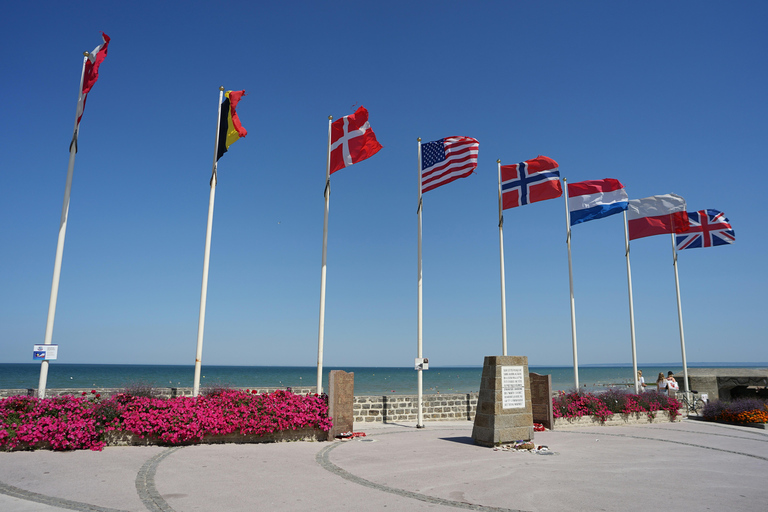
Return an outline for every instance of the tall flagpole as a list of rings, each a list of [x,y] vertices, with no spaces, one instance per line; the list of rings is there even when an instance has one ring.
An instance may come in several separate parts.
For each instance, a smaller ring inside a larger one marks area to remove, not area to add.
[[[75,122],[72,140],[70,146],[70,152],[60,225],[54,267],[44,342],[45,346],[51,344],[54,323],[64,246],[68,217],[72,180],[79,133],[79,123],[78,123],[80,99],[82,95],[85,66],[90,52],[84,52],[83,66],[82,68]],[[45,358],[41,363],[38,391],[38,398],[45,398],[49,361]]]
[[[501,182],[500,159],[497,160],[498,176],[498,195],[499,217],[499,225],[500,257],[501,296],[501,301],[502,355],[507,357],[507,339],[506,316],[505,278],[504,248],[503,235],[503,208]]]
[[[579,390],[579,377],[578,366],[577,343],[576,327],[575,314],[575,305],[572,266],[571,245],[571,236],[570,215],[568,201],[567,179],[563,178],[564,191],[563,193],[565,204],[567,235],[566,239],[568,256],[569,282],[570,290],[570,304],[571,324],[574,376],[575,389]]]
[[[626,210],[623,211],[623,215],[625,238],[625,253],[627,270],[628,284],[629,308],[629,312],[631,336],[631,346],[633,366],[633,371],[635,387],[635,393],[640,393],[640,388],[639,381],[637,377],[637,369],[636,348],[635,331],[632,284],[630,262],[630,251],[627,219]]]
[[[209,266],[215,194],[217,182],[217,162],[219,138],[221,127],[220,123],[221,115],[221,107],[223,98],[224,88],[223,85],[220,89],[217,122],[217,126],[213,160],[212,175],[210,185],[209,208],[208,213],[206,237],[204,255],[204,264],[202,282],[196,354],[194,374],[193,391],[193,396],[199,395],[203,339],[205,320]]]
[[[421,359],[423,357],[422,348],[422,175],[421,138],[418,138],[417,164],[418,176],[418,203],[417,207],[418,223],[418,251],[417,292],[418,297],[417,302],[417,358]],[[417,371],[418,401],[418,405],[417,428],[424,428],[423,419],[423,385],[422,374],[423,370],[420,367]]]
[[[677,259],[677,255],[675,239],[675,234],[674,231],[671,235],[672,239],[673,261],[677,299],[678,318],[679,324],[680,337],[684,378],[684,392],[689,393],[688,384],[688,375],[685,346],[683,323],[678,272]]]
[[[318,394],[322,393],[323,346],[324,338],[325,305],[326,283],[326,271],[327,241],[329,210],[330,184],[331,133],[332,121],[332,116],[328,117],[328,144],[327,161],[326,182],[324,191],[325,203],[323,231],[322,257],[321,272],[321,290],[319,320],[318,347],[317,372],[317,386],[316,390]]]

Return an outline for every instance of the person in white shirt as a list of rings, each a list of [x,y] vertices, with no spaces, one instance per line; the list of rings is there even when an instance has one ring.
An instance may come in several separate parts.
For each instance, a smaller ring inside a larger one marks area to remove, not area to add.
[[[673,395],[679,390],[679,386],[674,377],[672,371],[669,371],[667,377],[667,390],[668,394]]]
[[[639,390],[640,392],[644,392],[647,385],[646,384],[642,375],[642,370],[638,370],[637,375],[637,380],[639,384]]]
[[[656,384],[657,388],[657,392],[667,394],[667,381],[664,376],[665,375],[661,372],[660,372],[657,379]]]

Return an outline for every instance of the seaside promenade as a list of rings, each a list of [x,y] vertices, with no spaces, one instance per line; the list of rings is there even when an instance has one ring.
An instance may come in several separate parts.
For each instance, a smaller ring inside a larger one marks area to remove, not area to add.
[[[730,512],[764,510],[768,499],[768,431],[751,428],[686,420],[681,422],[617,427],[592,427],[536,433],[534,443],[548,446],[549,452],[532,453],[497,450],[475,446],[471,438],[472,422],[427,422],[425,429],[416,429],[413,424],[384,424],[357,426],[367,436],[346,441],[208,445],[177,447],[109,447],[100,452],[0,452],[0,510],[5,512],[110,511],[354,511],[467,510],[490,511],[552,511],[575,510],[643,511],[659,507],[676,511],[726,510]]]

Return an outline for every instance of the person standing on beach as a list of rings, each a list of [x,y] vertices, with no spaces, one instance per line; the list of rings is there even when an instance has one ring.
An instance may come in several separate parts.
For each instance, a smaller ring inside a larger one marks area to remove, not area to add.
[[[646,384],[642,375],[642,370],[638,370],[637,375],[637,380],[639,384],[639,391],[641,392],[645,392]]]
[[[657,392],[662,393],[667,393],[667,381],[664,376],[663,372],[660,372],[657,379],[656,384],[657,388]]]

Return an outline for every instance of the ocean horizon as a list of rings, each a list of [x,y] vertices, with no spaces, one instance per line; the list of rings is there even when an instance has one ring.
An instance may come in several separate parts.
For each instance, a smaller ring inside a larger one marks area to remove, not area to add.
[[[50,389],[73,388],[124,388],[139,384],[157,387],[193,387],[194,365],[128,364],[83,364],[50,362],[46,387]],[[201,375],[201,387],[300,388],[315,387],[317,376],[317,366],[261,366],[203,365]],[[323,369],[325,391],[328,387],[328,374],[332,369],[355,373],[354,394],[360,396],[417,394],[417,376],[413,367],[329,366]],[[482,366],[477,365],[433,367],[423,372],[423,393],[430,394],[469,393],[479,391]],[[614,387],[630,388],[634,381],[631,364],[592,364],[579,366],[579,386],[589,391],[599,391]],[[0,363],[0,389],[23,389],[38,388],[41,363],[28,363]],[[567,391],[575,388],[573,366],[541,366],[531,365],[529,371],[552,376],[553,391]],[[659,373],[683,371],[680,363],[638,364],[650,387]],[[738,367],[743,368],[768,368],[768,363],[689,363],[688,368]]]

